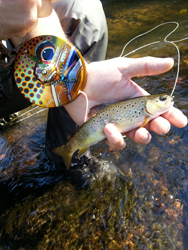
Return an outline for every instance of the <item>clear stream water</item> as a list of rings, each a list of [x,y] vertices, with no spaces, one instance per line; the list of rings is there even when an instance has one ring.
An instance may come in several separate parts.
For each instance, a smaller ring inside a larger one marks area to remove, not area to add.
[[[81,174],[77,171],[72,171],[71,175],[60,169],[56,169],[45,157],[42,152],[44,148],[47,109],[0,131],[0,250],[11,249],[21,250],[68,249],[115,249],[168,249],[188,250],[188,244],[188,135],[188,126],[182,129],[172,127],[169,133],[163,137],[152,133],[152,142],[146,146],[138,145],[126,138],[127,147],[119,152],[110,152],[105,144],[101,143],[91,148],[92,154],[104,163],[98,170],[93,166],[84,169]],[[103,0],[109,31],[109,42],[107,58],[119,56],[125,44],[134,37],[164,22],[173,21],[179,22],[180,26],[176,32],[170,36],[168,40],[177,40],[188,36],[188,4],[186,0],[170,1],[149,1]],[[150,56],[165,57],[174,57],[175,65],[172,70],[162,75],[149,77],[138,77],[134,80],[152,94],[165,92],[170,94],[174,83],[177,67],[177,53],[175,48],[170,44],[163,42],[141,49],[130,55],[132,57]],[[180,70],[178,84],[174,94],[175,98],[175,105],[188,116],[188,40],[177,43],[181,53]],[[133,41],[126,49],[125,54],[147,43],[163,39],[175,26],[170,24],[161,27],[149,34]],[[32,111],[33,106],[24,117],[41,110],[41,108]]]

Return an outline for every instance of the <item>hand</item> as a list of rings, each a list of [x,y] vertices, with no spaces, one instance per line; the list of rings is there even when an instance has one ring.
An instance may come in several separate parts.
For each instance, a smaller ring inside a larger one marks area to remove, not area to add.
[[[92,107],[101,103],[112,103],[148,94],[145,90],[132,81],[130,77],[145,75],[156,75],[168,71],[173,65],[173,60],[169,58],[164,59],[149,57],[134,59],[126,58],[116,58],[100,62],[95,62],[87,65],[87,80],[86,85],[83,91],[87,94],[89,102],[89,109]],[[161,116],[154,119],[147,124],[145,128],[136,129],[126,133],[127,136],[139,144],[146,144],[150,142],[151,136],[148,130],[153,131],[158,134],[164,134],[168,132],[170,128],[170,123],[180,128],[186,126],[187,122],[187,119],[180,110],[173,107],[167,112]],[[86,102],[83,95],[79,95],[77,99],[71,103],[65,106],[65,107],[75,122],[79,125],[83,123],[85,114]],[[114,149],[119,150],[125,147],[125,141],[120,133],[113,124],[107,124],[104,129],[107,139],[107,144]]]
[[[0,3],[0,40],[5,40],[9,38],[17,37],[21,37],[25,36],[25,34],[31,31],[36,27],[38,20],[38,18],[42,17],[46,17],[50,15],[52,11],[52,5],[50,0],[16,0],[1,0]]]

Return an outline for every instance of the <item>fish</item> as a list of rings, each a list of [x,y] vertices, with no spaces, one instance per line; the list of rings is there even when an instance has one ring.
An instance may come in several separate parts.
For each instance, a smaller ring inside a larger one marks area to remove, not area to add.
[[[173,96],[165,94],[160,94],[156,95],[151,95],[139,97],[123,101],[108,105],[100,106],[95,109],[95,107],[90,110],[90,112],[95,114],[86,122],[81,126],[72,134],[67,143],[61,146],[54,149],[53,152],[62,157],[68,170],[70,167],[73,154],[77,151],[79,156],[83,155],[89,147],[105,139],[106,137],[104,131],[105,125],[109,123],[113,123],[121,133],[127,132],[133,129],[145,126],[149,121],[158,116],[159,116],[169,110],[174,104],[173,100]]]

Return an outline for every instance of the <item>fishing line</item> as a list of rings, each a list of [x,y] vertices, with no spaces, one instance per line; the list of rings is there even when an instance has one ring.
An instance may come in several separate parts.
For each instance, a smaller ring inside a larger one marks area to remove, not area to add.
[[[126,47],[133,41],[136,39],[149,33],[161,26],[168,24],[176,24],[176,26],[171,32],[166,35],[163,41],[169,43],[170,43],[175,46],[175,47],[177,51],[177,57],[178,55],[177,62],[178,60],[177,67],[177,71],[174,86],[172,90],[171,95],[172,96],[175,90],[177,83],[179,75],[180,61],[180,52],[178,47],[175,43],[175,42],[179,42],[188,39],[188,37],[173,41],[170,41],[166,39],[177,30],[180,24],[174,21],[169,21],[171,22],[166,22],[158,25],[148,31],[141,34],[140,34],[132,39],[124,46],[122,51],[120,55],[120,57],[125,57],[145,47],[155,44],[159,43],[162,41],[157,41],[149,43],[145,45],[141,46],[138,48],[130,52],[125,55],[123,55],[124,52]]]
[[[18,116],[16,119],[16,121],[13,121],[12,124],[14,124],[25,120],[30,118],[32,116],[36,114],[41,112],[41,110],[37,112],[35,112],[35,113],[30,115],[27,117],[20,119],[20,117],[24,116],[28,113],[30,113],[36,109],[37,109],[40,107],[38,106],[35,107],[19,115]],[[45,110],[44,108],[42,111]]]
[[[33,116],[46,110],[48,108],[43,108],[45,109],[42,109],[34,113],[29,116],[18,120],[13,123],[13,124],[24,121],[24,120],[28,119]],[[27,113],[30,111],[26,112]],[[20,117],[19,115],[18,117]],[[31,111],[32,111],[32,110],[31,109]],[[25,114],[25,113],[24,112],[24,114]]]
[[[38,106],[37,106],[32,109],[25,112],[20,115],[19,114],[19,118],[27,114],[28,113],[29,113],[38,108],[40,107]]]
[[[27,117],[20,119],[19,119],[21,117],[27,114],[28,113],[33,112],[31,111],[35,111],[34,110],[39,108],[39,106],[37,106],[32,109],[25,112],[18,116],[18,118],[19,120],[16,121],[11,124],[13,124],[24,121],[24,120],[28,119],[33,116],[46,110],[48,108],[45,108],[36,112],[32,114]],[[86,99],[86,109],[84,121],[85,123],[87,119],[88,109],[88,98],[85,92],[84,92],[80,90],[79,91],[78,93],[80,93],[84,95]]]
[[[88,107],[88,98],[86,94],[86,93],[80,90],[79,91],[78,93],[80,93],[84,95],[86,99],[86,110],[85,114],[84,123],[87,121]]]

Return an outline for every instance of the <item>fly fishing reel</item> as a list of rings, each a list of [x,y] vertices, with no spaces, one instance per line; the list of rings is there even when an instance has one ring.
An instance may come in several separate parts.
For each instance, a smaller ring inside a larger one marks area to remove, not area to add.
[[[38,36],[24,43],[19,50],[16,57],[14,67],[14,73],[15,81],[20,91],[24,96],[27,99],[34,104],[45,107],[57,107],[62,106],[74,100],[79,95],[79,90],[83,90],[86,80],[86,69],[84,60],[80,53],[76,48],[66,41],[56,36]]]

